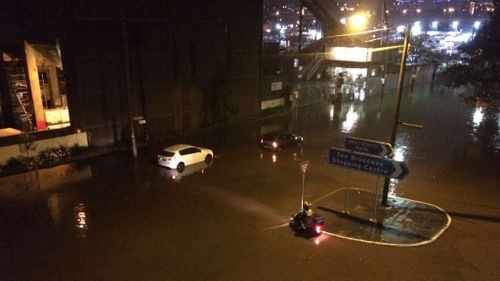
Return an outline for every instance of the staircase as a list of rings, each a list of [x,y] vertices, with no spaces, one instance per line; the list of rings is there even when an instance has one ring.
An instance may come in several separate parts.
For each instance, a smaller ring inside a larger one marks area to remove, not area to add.
[[[321,52],[320,54],[315,54],[313,58],[306,66],[301,73],[300,76],[303,80],[308,81],[311,79],[311,78],[321,66],[323,61],[324,61],[324,56]]]

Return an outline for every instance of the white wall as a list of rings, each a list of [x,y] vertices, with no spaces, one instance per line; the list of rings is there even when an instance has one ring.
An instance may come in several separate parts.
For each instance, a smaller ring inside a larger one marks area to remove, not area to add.
[[[82,147],[88,147],[87,133],[83,132],[79,133],[53,138],[35,141],[36,147],[35,151],[29,153],[33,156],[44,150],[48,148],[61,146],[71,147],[77,144]],[[0,164],[3,165],[12,157],[16,157],[24,155],[19,149],[19,143],[18,144],[0,147]]]

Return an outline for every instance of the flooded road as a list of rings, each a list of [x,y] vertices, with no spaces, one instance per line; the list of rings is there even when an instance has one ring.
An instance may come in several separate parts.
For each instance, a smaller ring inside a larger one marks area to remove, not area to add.
[[[423,71],[418,75],[413,94],[405,88],[401,105],[400,121],[421,124],[422,130],[398,126],[394,158],[407,163],[410,173],[406,178],[395,182],[389,197],[402,197],[434,204],[447,211],[453,219],[451,226],[435,243],[420,247],[401,248],[367,244],[324,235],[316,242],[296,237],[287,226],[288,216],[300,207],[301,177],[299,163],[310,160],[305,183],[305,199],[313,203],[328,194],[344,188],[349,174],[351,186],[375,190],[377,178],[368,174],[354,172],[328,164],[327,152],[330,147],[343,147],[346,135],[385,142],[389,142],[395,111],[395,77],[389,77],[383,97],[377,84],[370,86],[365,92],[343,97],[334,104],[329,101],[329,83],[300,84],[302,104],[317,100],[317,104],[299,107],[284,116],[208,134],[182,138],[144,149],[136,162],[121,152],[41,171],[37,177],[22,175],[0,179],[0,280],[337,280],[495,280],[500,278],[498,266],[500,245],[497,238],[500,233],[500,194],[499,119],[461,102],[459,97],[437,83],[430,88],[431,73]],[[158,167],[155,163],[156,154],[161,148],[176,143],[187,143],[212,148],[216,154],[213,164],[192,166],[182,173]],[[304,146],[275,153],[261,150],[257,145],[260,134],[279,129],[287,129],[305,137]],[[337,211],[345,207],[338,204]]]

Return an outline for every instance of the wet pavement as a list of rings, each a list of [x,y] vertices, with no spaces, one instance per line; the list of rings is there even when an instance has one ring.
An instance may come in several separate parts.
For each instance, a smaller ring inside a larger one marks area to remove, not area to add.
[[[328,164],[328,148],[343,147],[346,135],[387,142],[394,116],[394,77],[388,79],[386,91],[382,98],[375,85],[366,91],[333,104],[328,101],[329,85],[324,83],[301,84],[301,93],[318,104],[303,107],[287,116],[200,135],[182,138],[144,148],[135,162],[125,153],[115,153],[39,171],[38,180],[34,174],[0,178],[0,280],[311,280],[499,280],[500,186],[499,121],[474,107],[463,104],[457,95],[439,85],[429,85],[430,73],[418,76],[414,94],[405,90],[402,102],[401,117],[402,121],[423,124],[421,131],[399,126],[395,148],[395,158],[408,164],[409,173],[404,179],[391,181],[388,207],[381,207],[381,178]],[[216,152],[212,165],[199,165],[182,173],[156,167],[154,153],[173,142],[184,142],[211,148]],[[305,239],[295,236],[287,224],[290,214],[299,208],[302,183],[299,163],[310,160],[305,179],[304,199],[312,203],[315,211],[326,218],[324,233],[317,239]],[[277,129],[288,129],[305,137],[305,146],[275,153],[258,149],[257,142],[261,133]]]
[[[380,201],[380,196],[370,190],[349,187],[347,196],[346,189],[341,189],[330,195],[315,202],[316,207],[328,222],[324,229],[324,233],[333,236],[365,243],[372,243],[382,245],[404,247],[425,245],[433,242],[440,237],[451,224],[451,217],[440,207],[427,203],[404,198],[389,198],[387,206],[383,206]],[[339,211],[337,207],[344,205],[344,209]]]

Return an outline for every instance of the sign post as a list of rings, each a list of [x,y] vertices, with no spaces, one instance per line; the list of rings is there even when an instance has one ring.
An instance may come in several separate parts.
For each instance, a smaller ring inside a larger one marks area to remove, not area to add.
[[[329,163],[347,168],[369,173],[377,175],[377,182],[375,194],[374,219],[371,220],[377,221],[377,206],[379,179],[381,175],[388,179],[389,178],[402,179],[409,173],[409,169],[404,162],[397,161],[383,156],[392,154],[392,146],[385,143],[355,138],[346,138],[346,146],[349,150],[338,148],[331,148],[329,151]],[[344,213],[348,213],[347,212],[349,185],[349,171],[348,173],[346,183],[346,193],[344,203]],[[366,153],[356,152],[358,151],[362,151]]]
[[[329,163],[335,165],[341,166],[345,168],[352,169],[377,175],[377,182],[375,192],[374,217],[371,221],[377,221],[377,209],[378,193],[380,176],[384,176],[387,183],[390,178],[399,179],[404,178],[409,172],[407,165],[403,162],[392,159],[393,153],[392,145],[388,143],[365,139],[352,137],[346,137],[345,142],[345,149],[341,148],[331,148],[329,151]],[[344,203],[344,213],[347,213],[348,196],[349,188],[349,171],[346,182],[346,193]],[[382,204],[385,205],[384,200],[386,200],[385,186],[382,200]]]
[[[344,213],[347,214],[348,197],[349,190],[350,176],[350,172],[347,173],[346,184],[346,191],[344,203]]]
[[[301,204],[300,208],[303,212],[305,210],[303,209],[304,203],[304,197],[305,177],[308,166],[310,162],[309,160],[305,161],[300,163],[300,168],[302,176],[302,185],[301,200]]]

